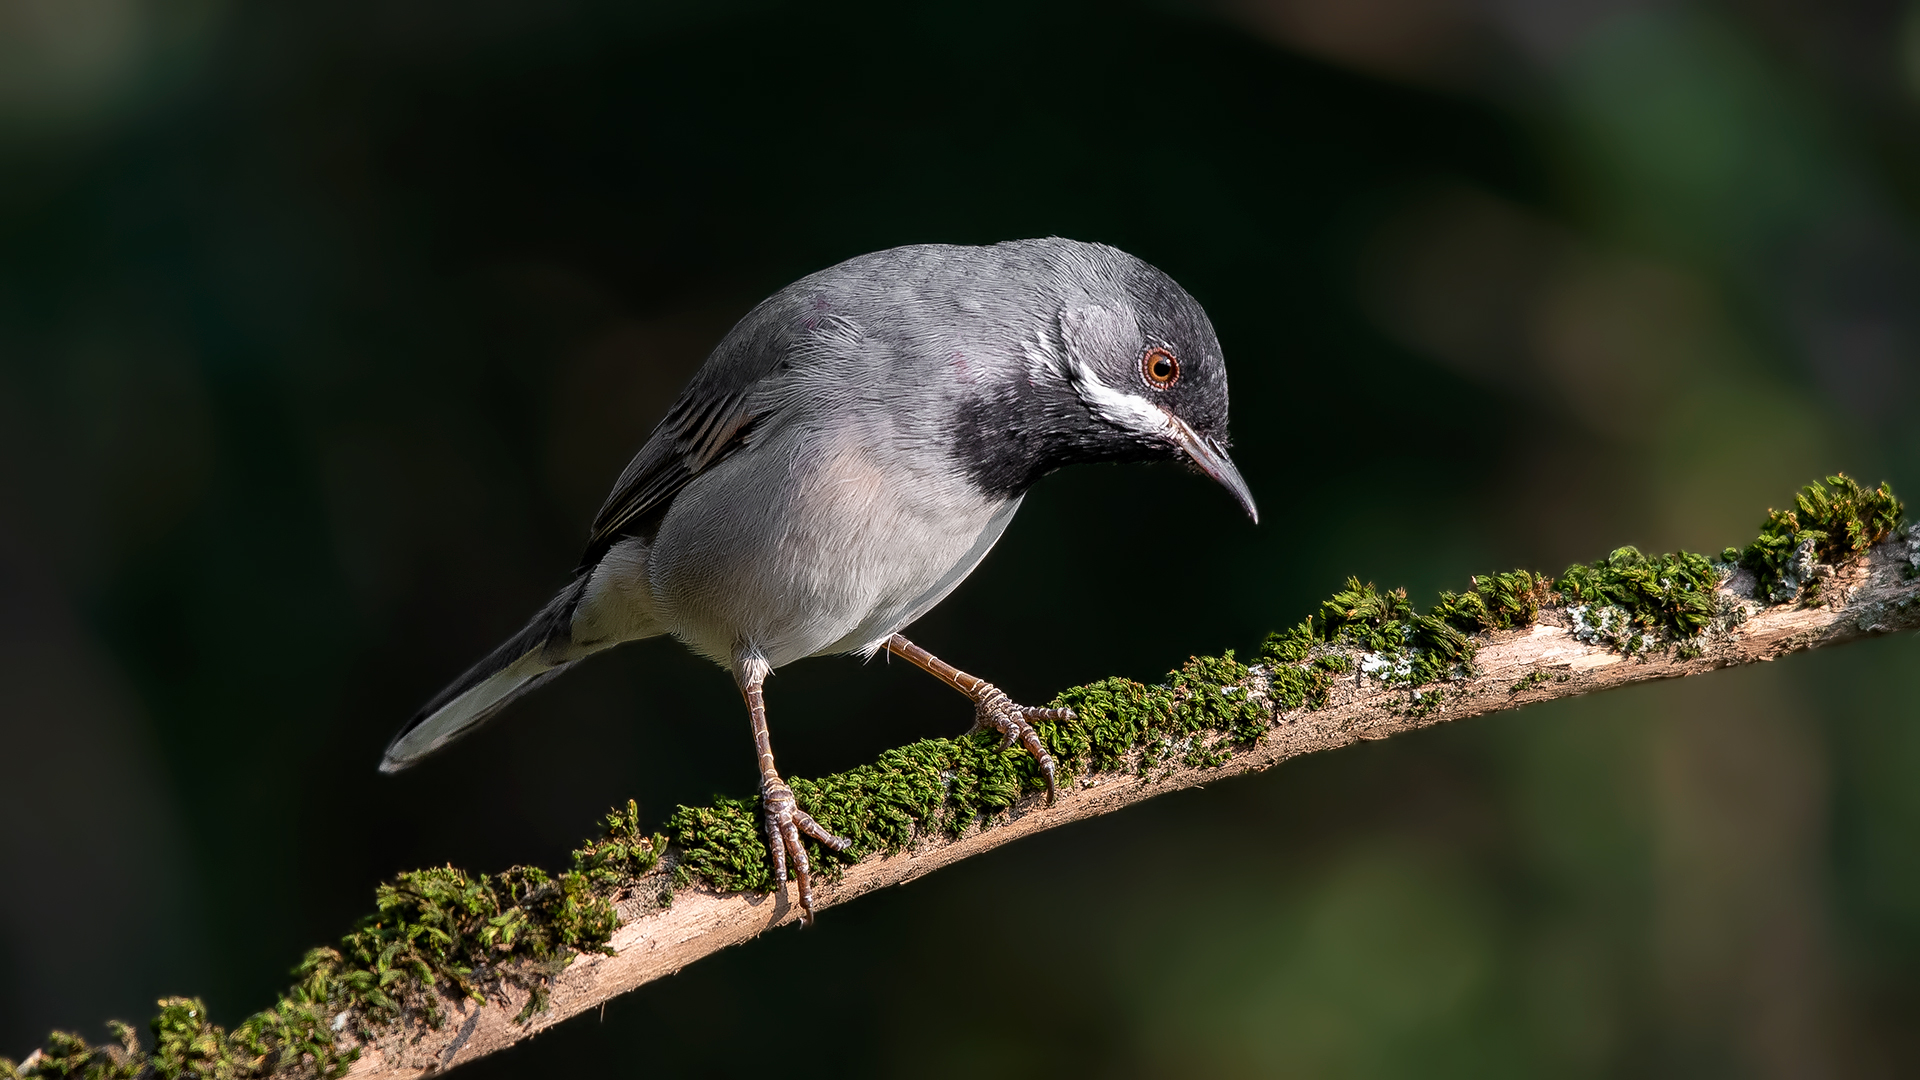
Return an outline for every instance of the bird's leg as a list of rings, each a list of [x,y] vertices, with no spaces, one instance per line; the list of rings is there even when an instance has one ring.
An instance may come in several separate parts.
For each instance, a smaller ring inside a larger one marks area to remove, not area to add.
[[[851,846],[851,840],[833,835],[797,806],[793,793],[777,772],[771,748],[762,686],[770,669],[765,660],[755,656],[738,661],[735,668],[736,677],[748,705],[760,772],[765,831],[773,859],[777,891],[784,891],[789,857],[798,883],[803,922],[811,923],[813,904],[810,868],[802,837],[802,833],[839,853]]]
[[[1046,709],[1017,705],[1000,689],[984,680],[955,668],[897,633],[885,644],[888,651],[909,661],[969,697],[976,704],[976,727],[990,727],[1002,734],[1005,747],[1019,742],[1035,760],[1046,784],[1049,806],[1055,801],[1056,765],[1032,724],[1033,720],[1063,720],[1075,717],[1071,709]]]

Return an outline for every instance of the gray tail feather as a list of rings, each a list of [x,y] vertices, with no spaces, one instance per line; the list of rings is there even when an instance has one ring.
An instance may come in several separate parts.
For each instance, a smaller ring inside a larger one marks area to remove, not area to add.
[[[584,574],[562,590],[525,627],[468,670],[420,709],[391,741],[380,765],[381,772],[393,773],[405,769],[490,720],[512,702],[564,670],[572,661],[569,652],[572,616],[588,581]]]

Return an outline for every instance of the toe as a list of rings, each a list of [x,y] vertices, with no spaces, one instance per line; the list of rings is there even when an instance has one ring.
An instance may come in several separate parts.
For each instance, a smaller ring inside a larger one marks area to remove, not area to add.
[[[789,824],[786,831],[785,842],[792,856],[799,893],[799,899],[803,922],[811,922],[813,911],[813,896],[811,886],[811,876],[809,862],[798,829]]]
[[[852,846],[851,839],[840,837],[828,831],[807,813],[796,808],[794,812],[794,820],[800,831],[825,846],[837,852],[844,852]]]
[[[784,886],[788,877],[787,866],[785,830],[777,819],[769,815],[766,829],[769,849],[772,857],[776,887]]]

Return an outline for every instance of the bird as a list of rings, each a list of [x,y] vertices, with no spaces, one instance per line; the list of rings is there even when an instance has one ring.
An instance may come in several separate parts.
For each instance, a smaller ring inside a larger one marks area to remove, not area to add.
[[[669,634],[732,673],[746,704],[760,775],[761,809],[778,893],[784,896],[791,861],[803,923],[813,917],[812,875],[803,837],[840,852],[850,846],[802,810],[774,764],[763,687],[772,670],[810,656],[891,654],[913,663],[971,699],[977,722],[1032,755],[1054,802],[1056,768],[1033,724],[1072,713],[1017,705],[999,688],[936,657],[900,633],[950,594],[984,560],[1038,479],[1068,464],[1181,460],[1225,487],[1257,526],[1259,511],[1228,452],[1228,379],[1216,332],[1201,305],[1164,272],[1111,246],[1054,237],[975,246],[916,244],[860,255],[797,280],[756,305],[719,342],[625,469],[593,521],[583,555],[567,584],[519,631],[421,707],[388,745],[379,769],[397,773],[471,732],[517,699],[589,656],[627,642]]]

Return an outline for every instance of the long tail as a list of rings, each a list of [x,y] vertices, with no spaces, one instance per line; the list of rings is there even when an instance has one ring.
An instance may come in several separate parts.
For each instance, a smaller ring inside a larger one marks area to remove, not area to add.
[[[489,720],[511,702],[567,668],[580,655],[571,646],[571,623],[575,609],[587,587],[588,575],[582,575],[566,587],[521,630],[432,699],[402,729],[387,748],[379,770],[386,774],[404,770]]]

